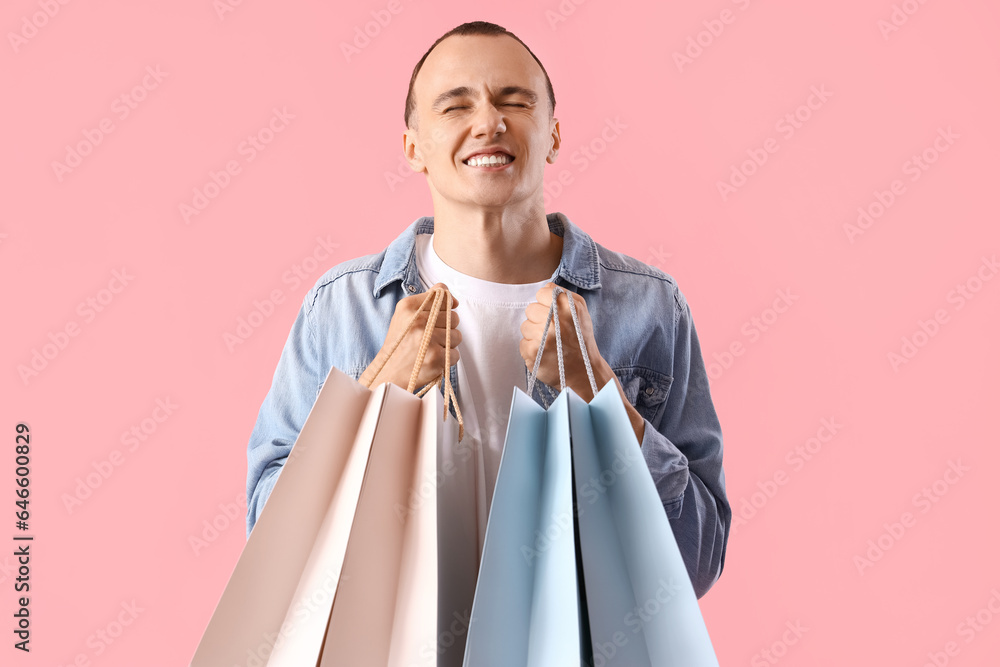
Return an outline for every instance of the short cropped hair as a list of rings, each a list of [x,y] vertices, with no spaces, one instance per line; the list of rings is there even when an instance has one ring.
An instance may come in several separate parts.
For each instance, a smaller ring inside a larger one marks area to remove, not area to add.
[[[415,109],[414,82],[427,57],[440,42],[452,35],[486,35],[499,36],[506,35],[512,37],[524,46],[540,67],[545,77],[548,98],[550,105],[550,117],[553,116],[556,103],[553,88],[549,77],[541,62],[524,42],[511,32],[500,26],[492,23],[481,21],[475,21],[462,24],[447,32],[436,40],[418,62],[412,72],[405,104],[404,119],[407,128],[410,128],[410,119]]]

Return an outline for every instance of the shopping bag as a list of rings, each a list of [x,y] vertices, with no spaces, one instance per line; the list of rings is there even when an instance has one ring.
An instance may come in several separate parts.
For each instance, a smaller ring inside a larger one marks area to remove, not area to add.
[[[455,449],[456,424],[441,422],[442,396],[431,392],[420,401],[396,385],[386,385],[387,393],[363,475],[363,482],[348,536],[333,519],[328,539],[319,538],[314,549],[298,598],[302,607],[314,609],[314,632],[307,641],[292,640],[275,650],[268,665],[379,665],[432,667],[460,663],[464,644],[451,645],[440,641],[440,628],[450,624],[452,610],[471,607],[475,581],[475,561],[464,563],[470,548],[475,559],[476,527],[463,533],[461,523],[438,523],[438,456]],[[323,594],[332,564],[342,562],[334,597]],[[419,417],[419,437],[414,443],[413,418]],[[289,616],[285,622],[292,628],[297,619]],[[316,647],[322,645],[317,664]]]
[[[281,632],[287,614],[293,610],[292,601],[324,520],[332,504],[351,517],[361,488],[357,479],[353,486],[344,477],[350,455],[355,454],[355,462],[367,460],[387,387],[383,385],[372,392],[336,368],[331,368],[234,569],[191,661],[191,667],[218,667],[222,665],[265,664],[275,646],[284,643],[287,632]],[[339,577],[339,567],[333,567],[330,574],[334,583]]]
[[[426,480],[436,484],[438,450],[455,435],[454,426],[438,422],[449,417],[440,395],[433,391],[424,398],[411,394],[426,344],[418,356],[408,391],[387,383],[371,391],[332,367],[242,553],[191,663],[192,667],[240,664],[279,666],[351,664],[437,665],[435,653],[420,648],[437,645],[439,595],[447,604],[458,605],[451,590],[438,591],[438,543],[436,495],[414,506],[412,495]],[[425,336],[428,340],[443,294],[428,294],[435,299]],[[447,381],[445,395],[455,396]]]
[[[614,379],[599,391],[587,353],[572,296],[568,294],[570,309],[594,398],[588,403],[566,386],[559,319],[555,316],[559,287],[553,290],[552,302],[533,370],[528,376],[527,393],[516,387],[499,472],[503,476],[508,460],[518,462],[517,474],[532,481],[535,497],[553,493],[563,474],[571,474],[575,510],[572,523],[574,554],[561,554],[562,573],[573,572],[579,601],[575,619],[583,646],[567,660],[576,664],[640,667],[718,667],[690,579],[656,488],[643,458]],[[530,618],[535,608],[562,604],[567,597],[542,569],[533,569],[532,598],[502,588],[496,566],[488,567],[493,551],[511,557],[511,551],[524,543],[523,533],[507,530],[509,507],[517,508],[517,487],[498,478],[487,528],[487,540],[473,605],[473,617],[465,657],[465,665],[522,664],[516,661],[492,662],[490,652],[501,647],[510,657],[527,653],[532,635],[516,631],[498,615],[486,615],[493,608],[503,608],[510,618]],[[555,324],[561,390],[550,406],[541,393],[545,411],[531,399],[550,321]],[[559,470],[540,465],[540,434],[568,427],[570,460],[558,462]],[[534,650],[555,650],[566,642],[556,633],[539,638]],[[521,522],[534,511],[538,503],[521,507]],[[530,421],[524,416],[539,411],[545,414]]]
[[[433,486],[437,486],[438,550],[438,634],[433,647],[421,646],[422,658],[431,653],[438,654],[438,667],[458,667],[462,665],[485,532],[487,508],[481,498],[485,496],[482,463],[481,441],[465,430],[465,437],[460,440],[452,423],[450,428],[439,429],[437,478],[434,485],[423,483],[420,488],[421,499],[433,496]],[[459,384],[469,386],[461,364],[458,369]]]
[[[595,663],[600,655],[602,665],[629,667],[719,667],[684,561],[613,379],[588,404],[569,388],[560,395],[569,395],[572,450],[577,496],[578,529],[590,633]]]
[[[403,389],[389,383],[382,412],[376,431],[345,550],[343,563],[322,646],[319,667],[338,665],[418,665],[420,645],[433,642],[437,629],[437,579],[436,504],[433,498],[410,512],[400,513],[412,490],[422,479],[433,478],[436,461],[437,423],[440,395],[433,393],[424,398],[425,406]],[[287,662],[288,667],[317,664],[313,654]],[[328,563],[337,563],[339,540],[335,540],[332,548],[323,550]],[[420,425],[421,406],[426,417]],[[423,662],[430,667],[436,662]]]
[[[580,616],[573,532],[569,429],[566,396],[561,396],[547,412],[518,388],[514,389],[506,437],[491,505],[466,646],[464,664],[477,667],[542,666],[580,666],[581,653]]]

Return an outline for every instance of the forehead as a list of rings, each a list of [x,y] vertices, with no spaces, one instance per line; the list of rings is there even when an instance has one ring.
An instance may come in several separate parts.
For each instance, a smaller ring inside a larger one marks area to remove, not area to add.
[[[454,87],[466,85],[476,88],[485,83],[492,88],[513,85],[518,85],[534,89],[541,99],[545,85],[542,70],[524,46],[514,39],[506,35],[452,35],[438,44],[426,58],[414,83],[414,91],[418,105],[430,104],[436,95]]]

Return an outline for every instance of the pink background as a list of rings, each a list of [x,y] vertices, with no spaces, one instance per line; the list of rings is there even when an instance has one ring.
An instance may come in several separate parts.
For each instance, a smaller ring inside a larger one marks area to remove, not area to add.
[[[520,35],[544,62],[554,83],[564,148],[546,181],[573,180],[548,202],[604,244],[671,272],[691,303],[724,433],[727,490],[740,524],[731,535],[724,574],[700,604],[722,665],[889,665],[994,665],[1000,648],[1000,577],[996,531],[997,396],[1000,281],[987,261],[1000,251],[997,209],[999,7],[989,1],[816,3],[717,0],[711,3],[507,2],[471,10],[469,3],[402,0],[401,9],[349,60],[340,50],[388,3],[240,2],[221,14],[213,0],[129,3],[10,0],[0,13],[4,137],[0,231],[3,331],[1,499],[0,600],[3,664],[92,665],[186,665],[244,545],[246,442],[303,294],[329,265],[382,248],[416,217],[433,214],[423,176],[386,180],[400,164],[403,101],[412,67],[437,36],[466,20],[493,20]],[[13,650],[14,426],[20,420],[31,425],[31,654]],[[232,159],[240,171],[187,223],[180,210]],[[230,350],[223,336],[272,295],[280,298],[250,337]],[[270,123],[275,107],[294,116],[252,160],[239,146]],[[101,141],[67,173],[52,167],[88,135]],[[141,610],[110,645],[96,638],[133,602]],[[88,497],[68,508],[65,501],[92,472],[112,469]],[[893,202],[858,235],[845,232],[863,206],[878,214],[878,198]],[[17,370],[50,343],[45,368],[23,381]],[[145,420],[146,432],[131,450],[120,438]],[[770,311],[781,289],[796,297],[781,313]],[[615,118],[624,128],[603,146],[601,130]],[[794,453],[820,434],[808,461]],[[724,198],[718,184],[733,177],[738,186]],[[690,47],[693,57],[679,68],[674,55]],[[823,419],[842,424],[830,438]],[[337,245],[327,257],[317,237]],[[100,313],[78,306],[99,299]],[[171,415],[155,409],[169,398]]]

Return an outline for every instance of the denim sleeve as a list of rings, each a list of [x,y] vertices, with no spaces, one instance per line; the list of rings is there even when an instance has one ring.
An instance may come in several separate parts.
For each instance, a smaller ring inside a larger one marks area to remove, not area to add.
[[[256,423],[250,437],[247,452],[247,503],[246,530],[248,538],[271,492],[279,474],[316,398],[321,379],[321,361],[315,338],[310,306],[313,295],[312,291],[306,294],[280,356],[270,388],[260,408]]]
[[[681,292],[675,288],[676,313],[672,373],[673,379],[659,431],[646,419],[641,450],[655,482],[697,596],[702,597],[722,574],[732,514],[725,490],[721,426],[711,399],[708,379],[689,305]]]

